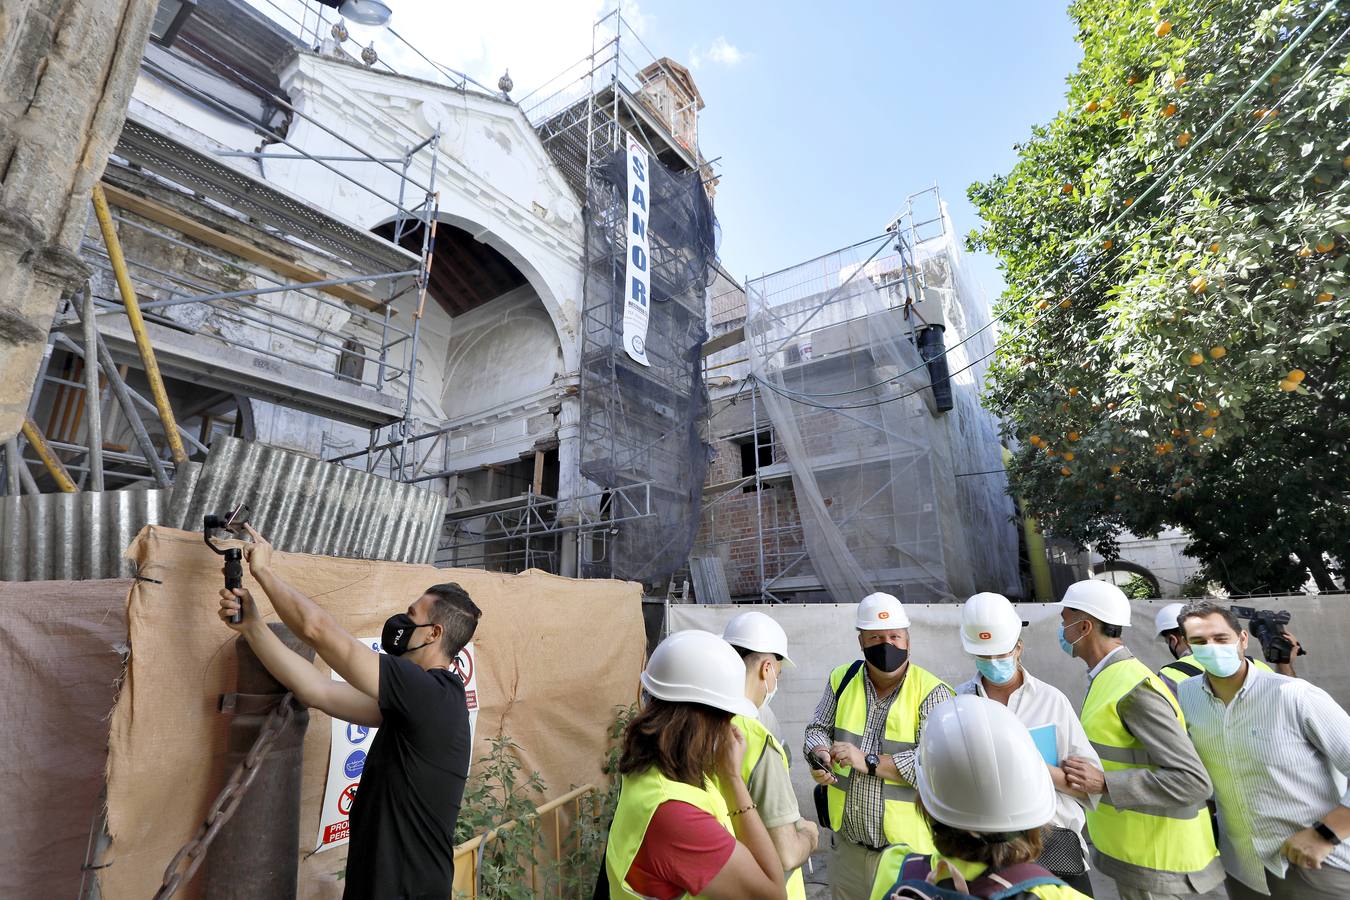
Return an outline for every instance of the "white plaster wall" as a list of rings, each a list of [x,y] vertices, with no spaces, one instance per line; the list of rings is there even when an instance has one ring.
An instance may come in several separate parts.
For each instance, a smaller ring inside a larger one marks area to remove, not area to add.
[[[1152,572],[1159,582],[1163,596],[1176,595],[1187,578],[1199,571],[1201,563],[1183,552],[1190,538],[1180,529],[1168,529],[1153,538],[1142,538],[1126,532],[1119,537],[1120,559],[1142,566]],[[1134,573],[1124,572],[1102,573],[1102,578],[1112,575],[1115,583],[1125,583]],[[1094,566],[1102,562],[1104,558],[1094,552],[1091,561]]]
[[[448,418],[459,418],[496,407],[515,399],[531,395],[551,385],[564,372],[561,348],[551,322],[531,287],[527,286],[453,319],[455,328],[445,348],[445,377],[442,401]]]
[[[351,155],[357,152],[342,137],[380,157],[398,157],[441,129],[435,176],[441,220],[459,226],[500,251],[522,271],[536,291],[557,332],[568,373],[576,370],[583,231],[579,205],[521,112],[514,104],[369,70],[304,53],[282,75],[282,83],[297,108],[339,135],[297,116],[287,138],[314,155]],[[269,181],[366,230],[395,218],[389,199],[399,195],[399,163],[333,162],[339,176],[307,160],[266,160]],[[405,209],[422,201],[422,188],[431,186],[431,152],[417,153],[408,170],[410,179],[423,187],[409,186]]]

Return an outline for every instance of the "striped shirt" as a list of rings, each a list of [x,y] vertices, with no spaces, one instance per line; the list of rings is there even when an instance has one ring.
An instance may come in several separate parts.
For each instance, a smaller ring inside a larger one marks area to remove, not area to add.
[[[883,824],[884,819],[883,778],[868,775],[865,771],[855,771],[848,781],[840,831],[841,836],[854,843],[873,848],[881,848],[887,845]],[[867,713],[861,749],[864,754],[873,752],[879,754],[889,712],[903,685],[903,681],[884,699],[880,700],[864,666],[856,676],[864,685]],[[837,701],[833,689],[827,681],[825,690],[805,731],[805,751],[808,757],[817,748],[829,749],[832,743]],[[924,723],[931,710],[954,695],[946,684],[938,684],[921,703],[915,737],[917,747]],[[917,754],[916,749],[908,749],[892,755],[892,759],[903,781],[914,785]]]
[[[1280,851],[1287,838],[1320,820],[1338,805],[1350,806],[1347,778],[1350,774],[1350,717],[1325,691],[1308,682],[1249,666],[1243,685],[1227,706],[1213,693],[1207,675],[1182,681],[1178,696],[1192,740],[1213,781],[1219,814],[1221,859],[1228,874],[1259,893],[1266,893],[1265,869],[1282,878],[1289,864]],[[1340,844],[1322,865],[1350,871],[1350,843]]]

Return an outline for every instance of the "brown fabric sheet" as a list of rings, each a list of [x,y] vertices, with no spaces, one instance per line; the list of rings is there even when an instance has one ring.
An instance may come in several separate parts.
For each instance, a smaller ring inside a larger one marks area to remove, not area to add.
[[[600,777],[608,726],[616,708],[633,702],[645,649],[639,585],[613,581],[567,579],[532,571],[521,575],[278,553],[274,566],[286,580],[330,610],[356,636],[378,635],[385,617],[402,609],[432,583],[459,582],[484,611],[476,638],[480,706],[474,759],[488,751],[487,738],[505,733],[521,746],[523,765],[542,774],[550,799]],[[106,900],[139,900],[152,895],[171,856],[194,832],[227,774],[223,757],[226,718],[216,712],[217,695],[234,690],[234,636],[214,615],[222,562],[204,546],[198,534],[147,525],[128,551],[142,574],[163,583],[138,582],[131,592],[128,613],[133,653],[125,686],[113,716],[108,769],[109,829],[114,838],[101,881]],[[299,858],[314,850],[330,741],[330,719],[317,711],[312,714],[306,739],[300,835],[292,836]],[[299,896],[303,898],[339,898],[345,848],[309,856],[301,865]],[[276,620],[265,598],[246,573],[245,585],[253,590],[267,618]]]
[[[131,580],[0,582],[0,720],[7,724],[0,762],[0,887],[0,896],[12,900],[77,896],[93,818],[103,786],[110,716],[122,667],[121,649],[127,641],[125,606]]]

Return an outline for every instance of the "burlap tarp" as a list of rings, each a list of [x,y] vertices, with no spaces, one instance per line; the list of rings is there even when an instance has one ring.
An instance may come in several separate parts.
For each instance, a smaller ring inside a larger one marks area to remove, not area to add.
[[[109,726],[127,633],[125,609],[129,580],[0,582],[0,718],[7,726],[0,758],[0,884],[0,897],[16,900],[78,896],[90,833],[103,785]]]
[[[521,575],[277,553],[275,571],[334,614],[356,636],[378,635],[385,617],[403,609],[432,583],[460,582],[484,612],[475,640],[481,709],[477,725],[475,759],[487,751],[489,737],[507,735],[522,747],[522,764],[542,775],[551,799],[578,785],[598,780],[615,708],[633,702],[645,650],[639,585],[615,581],[567,579],[533,571]],[[226,717],[217,712],[218,695],[234,690],[234,636],[216,617],[221,560],[202,544],[201,535],[148,525],[128,550],[145,578],[132,589],[127,611],[133,652],[127,678],[113,716],[108,773],[109,830],[114,840],[100,881],[107,900],[140,900],[153,894],[172,855],[196,830],[227,773],[224,755]],[[315,847],[330,741],[330,718],[314,711],[305,741],[301,829],[293,838],[299,858]],[[306,857],[300,867],[301,898],[339,897],[346,850],[341,848]],[[247,573],[245,579],[269,621],[277,617]]]

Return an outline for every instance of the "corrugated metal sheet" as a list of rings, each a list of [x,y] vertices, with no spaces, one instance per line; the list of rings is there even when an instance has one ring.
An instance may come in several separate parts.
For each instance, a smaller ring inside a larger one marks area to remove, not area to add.
[[[205,513],[223,513],[242,501],[252,508],[251,521],[278,549],[331,556],[423,563],[431,562],[443,519],[445,498],[428,490],[258,443],[217,437],[186,501],[187,490],[175,498],[172,525],[188,530],[199,529]]]
[[[171,489],[42,494],[34,496],[4,496],[0,501],[0,581],[75,580],[129,577],[135,574],[131,563],[121,558],[121,553],[145,524],[160,523],[162,514],[168,508]]]
[[[0,581],[66,580],[131,577],[135,570],[120,554],[145,524],[160,524],[186,530],[199,530],[205,513],[224,513],[241,501],[252,507],[251,522],[280,550],[332,556],[423,563],[431,562],[444,515],[445,498],[416,487],[261,444],[217,436],[205,463],[184,466],[171,489],[92,492],[0,497]]]

